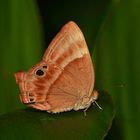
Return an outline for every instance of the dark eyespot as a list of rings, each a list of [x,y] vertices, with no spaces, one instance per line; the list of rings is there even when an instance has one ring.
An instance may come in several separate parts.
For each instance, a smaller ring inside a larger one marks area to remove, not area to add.
[[[32,99],[31,97],[30,102],[34,101],[33,97]]]
[[[47,65],[45,65],[42,67],[46,69],[47,67]]]
[[[39,70],[36,71],[36,75],[40,76],[44,75],[44,71],[39,69]]]

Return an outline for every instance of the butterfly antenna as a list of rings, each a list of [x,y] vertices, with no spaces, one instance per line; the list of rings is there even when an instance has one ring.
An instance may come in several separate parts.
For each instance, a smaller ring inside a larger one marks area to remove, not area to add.
[[[103,110],[101,106],[95,101],[94,102],[99,109],[102,110]]]

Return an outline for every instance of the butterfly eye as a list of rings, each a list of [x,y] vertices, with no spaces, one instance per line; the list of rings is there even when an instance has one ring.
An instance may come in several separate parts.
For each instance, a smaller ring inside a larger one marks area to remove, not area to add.
[[[47,65],[44,65],[43,68],[46,69],[47,67]]]
[[[39,76],[43,76],[44,75],[44,71],[40,69],[36,71],[36,75]]]

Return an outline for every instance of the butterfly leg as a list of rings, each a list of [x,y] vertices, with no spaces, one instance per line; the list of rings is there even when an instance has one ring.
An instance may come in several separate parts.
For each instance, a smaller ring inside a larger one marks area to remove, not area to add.
[[[89,101],[88,101],[86,106],[84,110],[84,114],[86,117],[86,112],[90,106],[92,102],[94,104],[98,107],[98,108],[102,110],[101,106],[98,104],[96,100],[98,99],[98,97],[99,93],[95,90],[94,90],[92,95],[89,99]]]
[[[84,110],[84,116],[88,115],[86,113],[86,112],[90,106],[92,104],[88,104]]]
[[[100,109],[102,110],[102,107],[98,104],[96,100],[98,99],[98,97],[99,93],[95,90],[94,90],[92,95],[93,101],[92,100],[93,104],[94,104]]]
[[[103,110],[101,106],[95,101],[94,100],[94,104],[101,110]]]
[[[45,102],[41,103],[43,102],[39,103],[29,104],[28,106],[41,110],[45,110],[43,111],[47,110],[46,111],[52,108],[51,107],[47,102]]]

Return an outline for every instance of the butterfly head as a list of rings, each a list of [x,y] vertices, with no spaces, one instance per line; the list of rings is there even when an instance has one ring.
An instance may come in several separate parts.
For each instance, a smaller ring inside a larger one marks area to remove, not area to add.
[[[41,102],[45,101],[46,96],[45,87],[46,80],[45,80],[47,68],[48,68],[46,64],[47,63],[40,62],[42,63],[40,63],[36,65],[27,72],[23,72],[21,71],[16,73],[15,75],[16,83],[19,84],[20,92],[20,99],[22,103],[27,104],[32,104],[37,102]]]

